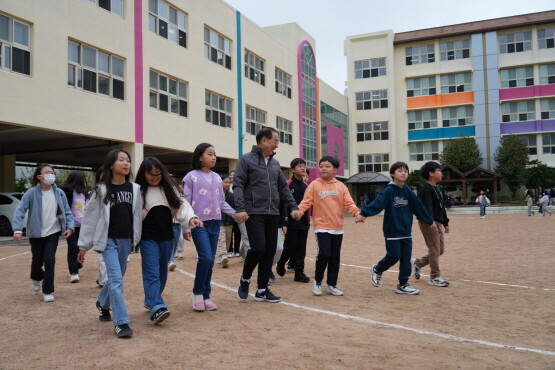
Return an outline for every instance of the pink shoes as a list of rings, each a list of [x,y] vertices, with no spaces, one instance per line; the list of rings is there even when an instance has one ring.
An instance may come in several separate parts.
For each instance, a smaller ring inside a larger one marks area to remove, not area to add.
[[[200,312],[204,312],[205,310],[205,304],[202,295],[195,295],[193,292],[191,295],[192,303],[192,307],[195,311]]]
[[[214,303],[209,299],[205,300],[204,299],[204,304],[206,312],[207,311],[213,311],[218,309],[217,305]]]

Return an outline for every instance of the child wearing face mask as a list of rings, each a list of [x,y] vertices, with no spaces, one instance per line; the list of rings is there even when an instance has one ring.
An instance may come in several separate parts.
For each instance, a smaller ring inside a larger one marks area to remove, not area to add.
[[[26,233],[30,240],[32,256],[31,270],[32,288],[35,292],[40,291],[42,282],[43,302],[54,302],[54,286],[55,256],[58,244],[58,240],[61,233],[66,239],[71,236],[74,230],[74,221],[65,193],[55,185],[55,173],[53,167],[47,164],[39,164],[33,176],[32,183],[34,187],[28,190],[23,196],[14,214],[13,220],[14,240],[19,242],[22,238],[23,220],[26,212],[29,211],[26,229]]]

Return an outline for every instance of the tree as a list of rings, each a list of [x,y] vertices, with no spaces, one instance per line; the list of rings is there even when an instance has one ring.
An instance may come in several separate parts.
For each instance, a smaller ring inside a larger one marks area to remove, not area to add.
[[[460,171],[464,173],[477,167],[482,163],[482,157],[475,139],[476,138],[463,136],[459,138],[453,139],[446,142],[443,150],[440,156],[440,162],[442,165],[449,164],[455,167]]]
[[[524,176],[527,188],[534,189],[536,194],[555,185],[555,168],[546,165],[538,160],[533,160],[528,163],[528,169],[527,167],[524,173]]]
[[[421,170],[413,170],[409,175],[405,183],[410,187],[412,188],[416,188],[418,190],[421,188],[425,181],[421,174]]]
[[[516,198],[517,191],[524,182],[525,178],[524,178],[526,166],[529,160],[529,157],[527,145],[516,135],[508,135],[501,138],[499,147],[497,149],[494,157],[498,165],[495,171],[503,176],[503,180],[507,185],[512,193],[512,197]]]

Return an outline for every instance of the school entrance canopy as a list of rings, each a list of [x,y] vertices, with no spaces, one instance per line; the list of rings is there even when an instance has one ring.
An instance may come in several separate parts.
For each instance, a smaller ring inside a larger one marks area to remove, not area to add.
[[[371,184],[376,185],[387,184],[392,180],[390,178],[380,173],[374,172],[360,172],[350,177],[345,183],[358,184]]]
[[[498,190],[497,185],[498,181],[501,177],[501,175],[489,170],[479,167],[477,167],[465,173],[463,173],[453,166],[449,164],[445,164],[440,168],[444,174],[444,178],[440,182],[441,184],[450,183],[462,183],[462,200],[465,205],[469,203],[468,191],[467,186],[469,182],[491,183],[493,191],[493,203],[498,203]]]

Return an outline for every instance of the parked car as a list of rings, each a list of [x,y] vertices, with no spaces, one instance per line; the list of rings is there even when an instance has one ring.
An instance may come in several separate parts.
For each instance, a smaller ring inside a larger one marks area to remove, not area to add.
[[[13,231],[12,227],[13,221],[13,216],[16,209],[24,193],[10,192],[4,192],[0,194],[0,236],[9,236],[13,235]],[[27,220],[27,214],[23,222],[23,226],[25,227]]]

